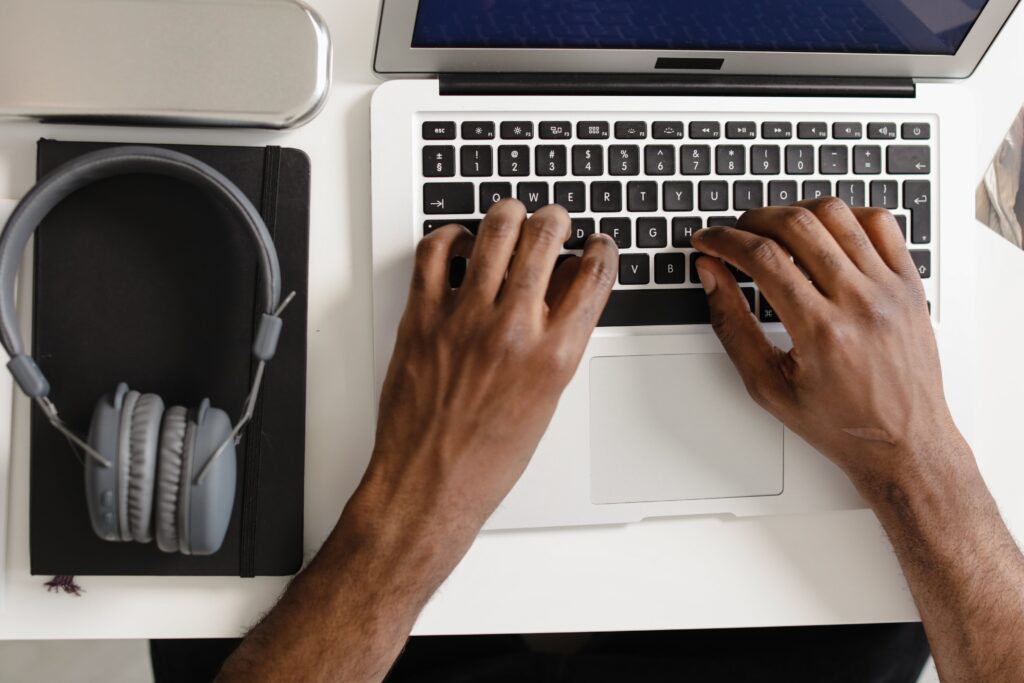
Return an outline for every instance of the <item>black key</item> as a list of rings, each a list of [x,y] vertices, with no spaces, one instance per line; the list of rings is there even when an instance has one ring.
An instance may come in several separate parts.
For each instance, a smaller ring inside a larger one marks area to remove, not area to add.
[[[424,183],[423,188],[423,213],[428,215],[435,214],[474,214],[474,199],[475,189],[473,183],[466,182],[464,183]]]
[[[691,139],[719,139],[721,136],[721,127],[719,122],[704,122],[694,121],[689,124],[689,135]]]
[[[426,177],[451,177],[455,175],[455,148],[452,146],[425,146],[422,151],[423,159],[423,175]]]
[[[647,126],[646,122],[638,121],[621,121],[615,123],[615,137],[618,139],[645,139],[647,136]]]
[[[638,218],[636,227],[637,237],[637,246],[640,248],[663,248],[667,246],[668,234],[666,218]]]
[[[652,137],[656,139],[682,139],[684,136],[684,127],[682,122],[678,121],[655,121],[652,126]]]
[[[647,175],[673,175],[675,172],[675,147],[667,145],[649,145],[645,147],[645,171]]]
[[[525,176],[530,174],[530,148],[527,146],[513,146],[503,145],[498,147],[498,171],[500,176]]]
[[[679,248],[691,248],[692,244],[691,239],[696,232],[702,228],[702,219],[698,217],[677,217],[672,219],[672,242],[674,247]]]
[[[549,188],[547,182],[520,182],[517,188],[517,197],[525,205],[527,213],[532,213],[549,204]]]
[[[903,139],[910,140],[926,140],[930,138],[931,133],[930,124],[926,123],[904,123],[901,131]]]
[[[493,149],[489,146],[477,146],[464,146],[460,151],[461,162],[460,164],[462,176],[471,177],[489,176],[493,174]]]
[[[704,291],[698,288],[651,288],[649,289],[617,290],[612,292],[598,325],[603,327],[614,326],[665,325],[710,324],[710,311]],[[741,288],[753,311],[754,306],[754,290],[750,288]]]
[[[868,139],[890,140],[896,138],[896,132],[897,128],[895,123],[876,123],[868,123]]]
[[[814,149],[811,145],[791,145],[786,147],[786,173],[790,175],[806,175],[813,174],[815,166]]]
[[[684,175],[709,175],[711,172],[711,150],[710,146],[704,145],[685,145],[681,147],[680,160],[681,173]]]
[[[571,224],[571,234],[569,239],[565,244],[565,249],[580,250],[584,248],[587,238],[595,232],[595,221],[591,218],[573,218]]]
[[[541,139],[570,139],[572,136],[572,127],[570,122],[566,121],[542,121],[539,126],[540,136]]]
[[[776,145],[755,145],[751,147],[751,172],[755,175],[777,175],[781,173],[781,148]]]
[[[927,146],[892,145],[887,148],[888,172],[894,174],[928,174],[931,169],[931,149]]]
[[[627,197],[628,201],[627,206],[628,210],[632,212],[649,212],[656,211],[658,207],[658,187],[656,182],[644,181],[634,181],[628,183],[627,192]]]
[[[820,146],[820,172],[824,175],[837,174],[842,175],[848,173],[849,167],[848,158],[849,150],[847,146],[827,145]]]
[[[654,278],[656,284],[681,284],[685,283],[685,255],[681,253],[659,253],[654,256]]]
[[[770,181],[768,187],[769,206],[788,206],[798,201],[798,189],[796,181]]]
[[[854,173],[871,175],[880,174],[882,170],[881,155],[881,148],[878,146],[869,146],[859,145],[854,147]]]
[[[870,189],[870,206],[879,208],[894,209],[898,207],[898,185],[896,181],[872,181]]]
[[[826,123],[822,122],[800,122],[797,127],[797,136],[801,139],[825,139],[828,135],[828,127]]]
[[[461,124],[461,138],[468,140],[490,140],[495,138],[495,123],[486,121],[468,121]]]
[[[501,200],[512,196],[512,188],[511,183],[502,182],[496,183],[481,183],[479,192],[480,196],[480,209],[481,213],[485,213],[496,203]]]
[[[851,139],[858,140],[863,137],[863,133],[862,124],[858,123],[835,123],[833,126],[833,138],[842,140]]]
[[[585,146],[575,146],[572,148],[573,162],[573,174],[580,176],[602,175],[604,171],[603,156],[604,152],[602,147],[598,145],[589,145]]]
[[[904,241],[906,240],[907,236],[907,216],[900,214],[895,214],[895,218],[898,225],[901,231]]]
[[[618,212],[622,210],[622,188],[621,183],[610,181],[603,181],[601,182],[593,182],[590,187],[591,199],[591,210],[594,212]]]
[[[925,244],[931,242],[931,181],[905,181],[903,189],[903,208],[911,210],[911,221],[910,240],[912,244]]]
[[[744,211],[764,207],[764,190],[762,181],[737,181],[733,187],[734,193],[733,208],[738,211]]]
[[[449,286],[453,289],[459,288],[462,284],[468,269],[468,258],[461,256],[457,256],[452,258],[449,264],[448,279]]]
[[[737,122],[731,121],[726,123],[726,137],[729,139],[752,139],[756,137],[757,127],[754,122]]]
[[[536,156],[536,174],[539,176],[563,176],[567,174],[567,147],[560,145],[538,145],[535,150]]]
[[[586,187],[584,183],[580,182],[557,182],[555,185],[555,203],[564,207],[569,213],[578,213],[586,211]]]
[[[663,186],[663,210],[671,212],[682,211],[693,211],[693,186],[692,182],[686,181],[666,181]]]
[[[910,253],[914,263],[922,279],[930,278],[931,274],[931,254],[929,251],[921,250],[911,250]]]
[[[738,283],[742,284],[749,283],[753,283],[753,278],[736,268],[732,266],[727,264],[727,268],[731,271]]]
[[[631,222],[629,218],[601,218],[600,228],[601,232],[612,237],[616,244],[621,249],[630,248],[632,244],[631,231]]]
[[[527,121],[509,121],[500,123],[500,135],[502,139],[511,140],[520,140],[533,139],[534,135],[534,126],[533,122]]]
[[[805,181],[803,184],[803,199],[810,200],[831,196],[833,191],[831,181]]]
[[[762,323],[773,323],[780,322],[776,313],[772,307],[762,294],[760,297],[760,313],[759,318]]]
[[[610,130],[609,123],[605,121],[582,121],[577,123],[576,134],[579,139],[608,139],[610,136]]]
[[[456,132],[455,123],[451,121],[445,121],[441,122],[433,121],[429,121],[422,124],[422,138],[428,140],[453,140],[456,136]]]
[[[708,227],[728,227],[733,228],[737,226],[738,222],[738,216],[712,216],[708,218]]]
[[[696,266],[696,262],[702,254],[696,252],[691,254],[690,280],[692,283],[699,284],[700,280]],[[728,265],[727,266],[737,279],[738,282],[751,282],[752,280],[740,271]],[[751,311],[753,311],[753,301],[751,297],[750,303],[751,305]],[[710,222],[708,227],[711,227]]]
[[[728,210],[729,197],[728,194],[728,185],[726,182],[714,181],[704,181],[699,183],[698,193],[699,197],[699,207],[701,211],[723,211]]]
[[[837,184],[837,196],[851,207],[862,207],[866,206],[865,185],[864,181],[839,181]]]
[[[619,256],[619,283],[623,285],[644,285],[650,283],[650,262],[648,254],[624,254]]]
[[[793,138],[793,127],[792,123],[786,122],[764,122],[761,128],[763,139],[778,139],[787,140]]]
[[[745,173],[745,148],[741,146],[731,145],[721,145],[716,148],[716,167],[718,175],[741,175]]]
[[[635,145],[611,145],[608,150],[609,160],[609,175],[639,175],[639,147]]]
[[[475,235],[478,231],[482,219],[450,218],[452,219],[434,220],[423,221],[424,235],[429,234],[435,230],[450,224],[462,225]]]

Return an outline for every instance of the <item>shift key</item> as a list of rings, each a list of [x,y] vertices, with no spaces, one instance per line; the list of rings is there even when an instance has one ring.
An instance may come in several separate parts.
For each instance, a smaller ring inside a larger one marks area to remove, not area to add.
[[[423,208],[424,214],[472,214],[475,210],[475,193],[473,183],[425,183],[423,187]]]

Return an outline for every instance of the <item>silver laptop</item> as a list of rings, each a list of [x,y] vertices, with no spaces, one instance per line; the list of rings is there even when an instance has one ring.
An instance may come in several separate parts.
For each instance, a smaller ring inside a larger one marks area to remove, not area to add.
[[[708,306],[693,269],[692,233],[710,225],[729,225],[747,209],[836,194],[851,205],[886,207],[896,214],[927,290],[953,412],[969,435],[972,391],[974,126],[972,103],[960,81],[972,72],[1017,3],[1011,0],[383,0],[374,69],[389,80],[377,89],[372,104],[373,257],[375,376],[380,388],[403,310],[416,242],[441,225],[455,221],[475,230],[488,207],[502,197],[519,197],[531,212],[548,203],[562,203],[573,218],[566,254],[578,253],[588,234],[603,231],[617,240],[621,253],[618,283],[580,366],[527,472],[488,523],[490,529],[619,523],[664,516],[789,514],[860,508],[863,502],[835,467],[751,401],[708,324]],[[750,306],[776,344],[789,345],[785,330],[755,284],[739,273]]]

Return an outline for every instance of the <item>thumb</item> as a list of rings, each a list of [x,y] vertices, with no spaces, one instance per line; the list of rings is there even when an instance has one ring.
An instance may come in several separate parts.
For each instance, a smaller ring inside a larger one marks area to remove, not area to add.
[[[697,273],[708,299],[712,327],[739,373],[748,391],[757,402],[763,405],[773,387],[778,387],[781,380],[778,361],[784,354],[767,338],[750,309],[750,305],[733,275],[720,260],[703,255],[696,262]]]

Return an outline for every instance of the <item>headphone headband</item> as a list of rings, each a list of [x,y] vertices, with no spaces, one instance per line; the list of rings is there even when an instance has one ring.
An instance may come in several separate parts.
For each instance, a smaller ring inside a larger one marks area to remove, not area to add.
[[[11,358],[8,366],[19,386],[31,397],[41,399],[49,393],[49,384],[31,357],[27,355],[17,318],[15,303],[15,283],[23,253],[32,234],[53,208],[75,191],[107,178],[130,174],[153,174],[179,179],[201,188],[240,219],[258,248],[263,315],[255,336],[253,354],[263,362],[273,356],[281,326],[279,312],[281,293],[280,267],[271,237],[258,211],[241,191],[219,171],[190,156],[167,149],[147,146],[119,146],[88,153],[66,163],[43,178],[18,204],[0,235],[0,341]]]

